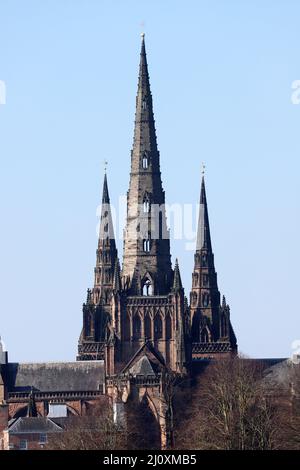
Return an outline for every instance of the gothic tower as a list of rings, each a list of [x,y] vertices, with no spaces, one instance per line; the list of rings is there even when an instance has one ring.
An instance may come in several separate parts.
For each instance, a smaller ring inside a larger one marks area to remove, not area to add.
[[[107,179],[105,172],[104,180],[98,243],[96,254],[96,266],[94,270],[94,286],[92,290],[88,289],[87,294],[87,299],[83,306],[83,327],[79,341],[79,354],[78,359],[82,360],[95,359],[104,359],[105,355],[105,349],[110,333],[112,325],[116,326],[117,322],[112,313],[111,305],[113,300],[115,287],[118,282],[118,269],[119,264],[114,234]]]
[[[124,251],[122,272],[120,270],[113,228],[106,174],[104,180],[99,237],[96,262],[94,288],[88,291],[87,301],[83,306],[83,327],[79,341],[78,360],[93,359],[105,359],[107,376],[120,372],[136,353],[144,350],[145,345],[149,346],[166,366],[177,372],[183,372],[186,366],[187,308],[177,260],[173,271],[171,263],[170,244],[165,212],[165,197],[162,185],[150,86],[144,38],[142,35],[133,145],[131,156],[131,168],[129,190],[127,196],[127,218],[124,233]]]
[[[123,360],[128,359],[146,340],[151,342],[160,353],[168,366],[175,370],[182,370],[185,361],[184,300],[184,291],[181,284],[178,262],[173,272],[171,262],[169,233],[167,226],[165,211],[165,196],[162,186],[159,156],[157,145],[153,108],[144,38],[142,35],[136,108],[133,146],[131,154],[131,168],[129,190],[127,196],[127,221],[124,236],[124,254],[122,274],[123,287],[126,298],[126,306],[121,339]]]
[[[160,168],[160,155],[158,150],[144,36],[143,34],[141,47],[133,142],[129,188],[127,195],[127,216],[124,234],[123,266],[121,271],[115,241],[106,174],[104,180],[99,236],[93,289],[88,291],[87,299],[83,306],[83,326],[79,342],[78,360],[104,359],[107,377],[125,370],[138,356],[141,364],[150,362],[144,355],[146,351],[162,365],[180,373],[185,371],[191,359],[195,360],[237,352],[236,339],[230,321],[230,310],[224,297],[221,304],[218,287],[211,241],[204,176],[202,179],[197,239],[189,307],[185,298],[177,259],[173,270],[171,262],[169,231],[167,227],[165,208],[165,196],[162,184]]]
[[[153,110],[144,38],[143,36],[142,41],[139,70],[138,89],[137,93],[133,148],[131,154],[131,168],[129,190],[127,196],[127,221],[124,238],[124,255],[122,275],[125,283],[127,292],[131,295],[142,295],[142,291],[148,289],[155,295],[165,294],[170,291],[172,280],[172,272],[170,254],[169,232],[167,228],[165,212],[165,197],[162,185]]]
[[[192,343],[192,355],[193,359],[204,357],[215,357],[216,354],[221,355],[237,351],[236,339],[230,321],[230,310],[223,296],[222,304],[220,306],[220,294],[218,289],[217,274],[215,270],[210,231],[204,174],[202,178],[201,188],[196,250],[194,257],[194,270],[192,276],[192,287],[190,298],[191,335]]]

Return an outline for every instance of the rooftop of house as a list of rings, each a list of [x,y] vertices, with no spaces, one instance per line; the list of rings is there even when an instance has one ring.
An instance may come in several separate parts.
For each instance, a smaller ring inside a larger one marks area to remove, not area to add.
[[[25,434],[45,434],[50,433],[61,432],[62,428],[52,420],[46,417],[19,417],[21,418],[14,419],[9,422],[8,431],[10,435]]]

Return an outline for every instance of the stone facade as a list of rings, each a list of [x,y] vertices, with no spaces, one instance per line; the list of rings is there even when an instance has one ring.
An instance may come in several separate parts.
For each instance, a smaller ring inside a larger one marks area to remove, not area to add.
[[[145,341],[150,341],[161,355],[167,367],[178,373],[186,373],[191,367],[191,362],[202,358],[223,356],[237,351],[236,339],[230,321],[230,311],[224,297],[221,305],[211,243],[204,178],[201,189],[198,231],[190,306],[185,298],[177,260],[173,270],[171,263],[170,243],[165,211],[165,195],[162,185],[159,154],[157,143],[144,36],[141,49],[133,144],[131,155],[131,165],[130,182],[127,197],[127,220],[124,232],[124,247],[123,266],[121,271],[114,237],[107,180],[106,174],[104,180],[101,216],[94,285],[93,289],[88,291],[87,300],[83,307],[83,327],[79,342],[78,359],[105,359],[107,377],[118,373]]]
[[[172,268],[169,232],[167,225],[165,207],[165,194],[163,189],[160,168],[160,155],[158,150],[144,38],[143,36],[141,50],[129,189],[127,196],[127,219],[124,234],[124,255],[121,269],[115,240],[107,178],[105,173],[103,188],[101,215],[93,288],[88,290],[82,313],[83,321],[78,347],[77,363],[18,364],[9,362],[0,342],[0,431],[2,446],[9,446],[9,420],[31,418],[48,419],[50,404],[65,404],[68,415],[84,416],[94,406],[111,404],[117,415],[124,412],[128,400],[146,404],[155,418],[160,435],[161,448],[170,447],[172,440],[172,430],[170,425],[171,405],[167,390],[178,377],[186,377],[196,369],[194,365],[206,359],[222,357],[237,352],[236,340],[230,321],[230,311],[224,297],[221,304],[211,242],[204,178],[201,189],[198,231],[192,289],[189,304],[182,285],[178,260]],[[38,448],[37,437],[32,434],[27,440],[32,448]],[[25,436],[24,426],[31,420],[18,423],[19,436]],[[14,445],[20,446],[20,437],[12,437]]]

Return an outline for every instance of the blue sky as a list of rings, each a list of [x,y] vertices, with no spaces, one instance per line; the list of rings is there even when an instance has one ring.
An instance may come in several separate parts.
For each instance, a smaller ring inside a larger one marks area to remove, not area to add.
[[[132,1],[68,0],[29,1],[0,0],[0,79],[5,81],[7,89],[6,105],[0,105],[0,205],[2,220],[0,240],[0,331],[13,361],[72,360],[75,356],[82,320],[81,308],[88,287],[92,285],[96,245],[96,211],[102,188],[104,158],[109,160],[108,178],[112,201],[117,204],[119,195],[125,194],[128,188],[141,29],[145,32],[163,181],[167,203],[196,203],[199,198],[201,161],[206,163],[206,181],[213,245],[220,290],[231,306],[231,316],[241,352],[254,357],[278,357],[291,355],[291,342],[300,338],[299,292],[299,193],[300,107],[291,103],[292,81],[300,79],[299,30],[300,5],[298,1],[227,1],[171,0]],[[185,250],[185,240],[171,241],[173,263],[178,256],[187,295],[191,284],[193,253]]]

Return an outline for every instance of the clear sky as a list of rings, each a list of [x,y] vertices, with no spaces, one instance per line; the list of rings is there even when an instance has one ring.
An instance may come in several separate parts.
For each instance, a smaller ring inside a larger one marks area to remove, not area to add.
[[[240,350],[253,357],[285,357],[291,355],[291,342],[300,338],[299,285],[299,239],[300,105],[291,104],[292,82],[300,78],[299,0],[255,0],[180,0],[106,0],[0,0],[0,80],[6,81],[6,105],[0,105],[0,199],[1,219],[0,252],[0,331],[12,361],[71,360],[75,358],[82,321],[81,307],[88,287],[92,286],[96,244],[96,210],[102,189],[104,157],[109,160],[108,176],[111,198],[115,205],[128,188],[141,31],[145,34],[163,181],[167,203],[196,203],[199,198],[201,161],[206,163],[206,182],[213,246],[220,291],[226,295]],[[185,289],[189,295],[194,252],[186,250],[185,240],[171,240],[172,260],[178,257]]]

